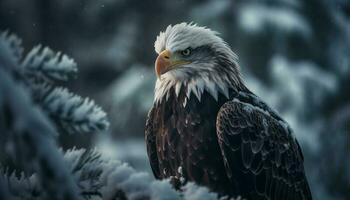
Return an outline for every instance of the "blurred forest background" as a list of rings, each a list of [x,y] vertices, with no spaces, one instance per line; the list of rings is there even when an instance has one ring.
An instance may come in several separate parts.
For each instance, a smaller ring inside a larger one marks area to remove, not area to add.
[[[153,102],[153,93],[155,78],[153,66],[156,55],[153,47],[156,36],[170,24],[182,22],[194,22],[218,31],[240,58],[240,63],[246,83],[253,91],[275,109],[289,122],[301,144],[304,153],[306,169],[314,199],[350,199],[350,32],[350,0],[219,0],[167,0],[160,1],[148,0],[0,0],[0,30],[9,30],[23,39],[23,46],[27,50],[40,43],[57,51],[61,51],[75,59],[79,69],[78,77],[64,86],[76,93],[94,99],[106,111],[110,121],[109,134],[82,134],[60,135],[59,142],[66,149],[74,147],[96,147],[106,155],[115,157],[142,171],[150,171],[143,139],[146,115]]]

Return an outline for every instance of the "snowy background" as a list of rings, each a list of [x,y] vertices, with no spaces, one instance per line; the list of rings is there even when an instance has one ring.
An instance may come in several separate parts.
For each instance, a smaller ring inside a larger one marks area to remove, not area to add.
[[[41,44],[54,50],[63,52],[73,58],[79,69],[76,79],[60,83],[76,94],[94,99],[107,113],[111,125],[107,134],[58,134],[59,145],[65,150],[73,148],[97,148],[105,158],[115,158],[128,163],[138,171],[150,172],[143,140],[145,117],[152,103],[155,77],[153,70],[153,65],[156,55],[153,46],[157,34],[169,24],[191,21],[217,30],[239,56],[244,78],[249,87],[282,115],[292,126],[304,152],[306,172],[315,199],[350,199],[350,193],[350,1],[346,0],[216,0],[194,1],[178,0],[174,1],[134,0],[8,0],[0,0],[0,30],[7,30],[23,39],[24,54],[28,53],[32,47]]]

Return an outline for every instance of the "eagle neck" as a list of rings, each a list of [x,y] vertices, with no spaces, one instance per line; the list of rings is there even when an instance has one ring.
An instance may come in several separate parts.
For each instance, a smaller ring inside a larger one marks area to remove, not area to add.
[[[183,105],[185,108],[187,100],[191,98],[197,98],[200,103],[202,99],[202,96],[205,91],[210,95],[217,101],[220,94],[224,96],[229,100],[229,91],[233,89],[233,90],[237,91],[241,90],[242,86],[245,86],[239,81],[237,81],[225,75],[219,76],[204,76],[188,79],[189,80],[180,81],[173,79],[157,80],[155,88],[155,95],[154,102],[157,104],[166,101],[171,97],[180,98],[180,92],[184,92],[184,98]],[[174,95],[171,94],[174,93]]]

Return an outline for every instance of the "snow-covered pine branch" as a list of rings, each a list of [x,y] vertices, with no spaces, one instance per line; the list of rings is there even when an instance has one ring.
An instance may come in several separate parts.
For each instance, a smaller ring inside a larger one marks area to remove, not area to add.
[[[22,63],[23,75],[27,80],[30,85],[31,90],[34,101],[55,121],[56,125],[63,127],[65,131],[70,133],[79,132],[99,132],[107,130],[109,125],[106,114],[104,111],[91,100],[83,98],[75,94],[69,92],[66,88],[55,87],[52,82],[56,80],[65,81],[77,74],[77,66],[73,59],[59,53],[55,53],[47,47],[44,48],[39,45],[33,48],[26,57]]]
[[[66,116],[66,124],[69,124],[77,130],[82,131],[87,131],[106,130],[108,126],[107,118],[104,112],[90,100],[82,98],[70,93],[65,89],[57,88],[52,84],[52,80],[66,80],[72,73],[77,71],[75,62],[66,56],[62,56],[54,53],[46,48],[41,52],[36,50],[41,48],[35,48],[20,67],[21,55],[22,49],[20,45],[20,41],[16,36],[5,33],[0,34],[0,126],[2,149],[14,162],[16,166],[20,167],[25,170],[26,174],[30,174],[34,173],[37,180],[36,183],[41,190],[43,199],[50,197],[50,199],[81,199],[81,195],[75,181],[63,160],[63,156],[56,145],[55,140],[57,133],[56,127],[60,124],[61,120],[53,120],[47,116],[55,116],[54,118]],[[61,108],[70,108],[64,111],[71,113],[63,115],[61,111],[51,105],[52,101]],[[10,190],[8,191],[3,191],[2,194],[13,195],[17,193]],[[9,177],[0,179],[1,185],[5,185]],[[23,195],[20,199],[26,199]],[[54,69],[56,65],[58,70]],[[39,95],[43,101],[40,101]],[[31,74],[27,72],[31,70]]]
[[[51,90],[45,95],[40,103],[44,110],[56,121],[62,125],[67,131],[72,132],[96,132],[103,131],[107,129],[109,125],[106,114],[99,106],[95,105],[94,101],[87,99],[89,98],[84,99],[79,96],[69,92],[68,90],[64,88],[59,87]]]
[[[70,151],[67,151],[64,157],[72,172],[73,172],[84,197],[93,196],[103,199],[126,199],[135,200],[139,199],[162,200],[218,200],[216,199],[225,200],[225,197],[220,197],[215,193],[210,192],[206,187],[202,187],[190,182],[181,188],[181,192],[174,189],[168,180],[154,180],[149,173],[142,172],[138,172],[127,164],[114,160],[102,157],[100,153],[96,150],[87,151],[83,149],[77,150],[74,149]],[[236,200],[240,200],[239,196]]]
[[[11,74],[2,68],[4,62],[0,61],[0,127],[2,146],[1,151],[5,151],[18,165],[23,167],[29,173],[36,172],[40,185],[44,189],[46,197],[50,196],[53,199],[80,199],[78,193],[78,189],[68,170],[64,165],[62,155],[58,150],[53,139],[56,132],[53,125],[42,111],[32,103],[29,93],[23,85],[15,82]]]
[[[71,93],[65,88],[55,86],[53,81],[65,81],[76,76],[77,71],[77,66],[74,60],[63,54],[54,52],[47,47],[43,47],[39,45],[33,48],[24,59],[21,63],[22,53],[21,40],[14,35],[5,32],[1,34],[2,52],[0,56],[4,56],[7,62],[6,66],[21,77],[24,84],[28,86],[34,102],[42,108],[54,121],[57,126],[63,127],[65,131],[70,133],[81,132],[99,132],[107,130],[109,125],[106,114],[99,106],[95,105],[94,101],[83,98],[75,94]]]
[[[27,55],[22,63],[22,66],[27,76],[32,76],[36,78],[44,78],[50,80],[55,80],[66,81],[70,78],[75,77],[78,70],[75,61],[66,55],[59,53],[54,53],[50,48],[46,47],[43,48],[40,44],[31,50]]]
[[[0,180],[2,183],[2,187],[1,185],[2,194],[7,197],[5,197],[1,198],[1,194],[0,193],[0,198],[3,199],[34,199],[38,197],[43,195],[43,191],[40,187],[40,182],[38,182],[37,175],[32,175],[28,176],[24,173],[17,174],[14,172],[9,172],[1,168],[0,173]]]
[[[70,133],[74,133],[101,132],[107,130],[109,126],[109,124],[106,113],[99,106],[94,103],[94,101],[87,98],[83,98],[75,94],[68,91],[68,89],[61,87],[56,87],[46,82],[31,82],[30,85],[32,97],[35,102],[53,119],[58,126],[63,127],[66,132]]]
[[[114,160],[104,158],[95,150],[88,151],[84,149],[74,149],[66,152],[64,156],[66,165],[73,175],[80,190],[81,195],[85,199],[106,200],[113,199],[148,200],[211,200],[226,200],[225,196],[220,198],[217,194],[210,192],[207,188],[199,186],[191,182],[182,187],[182,191],[176,191],[171,185],[168,180],[159,181],[152,178],[148,173],[135,171],[134,169],[125,163]],[[27,199],[43,199],[44,191],[38,186],[36,174],[27,178],[22,174],[19,178],[13,174],[4,174],[2,179],[5,180],[5,188],[17,197],[24,197]],[[240,198],[235,199],[240,200]]]

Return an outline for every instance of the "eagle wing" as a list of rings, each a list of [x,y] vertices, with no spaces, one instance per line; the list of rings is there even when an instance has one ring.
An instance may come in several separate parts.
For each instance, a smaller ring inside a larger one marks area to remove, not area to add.
[[[218,140],[221,150],[227,174],[233,185],[237,189],[237,193],[245,194],[251,198],[256,199],[266,198],[267,199],[312,199],[309,187],[305,176],[303,164],[303,156],[301,150],[297,141],[292,134],[288,125],[255,96],[251,95],[243,95],[243,99],[238,97],[231,101],[227,102],[221,107],[217,117],[217,130]]]
[[[147,152],[149,159],[151,167],[151,168],[156,179],[160,179],[161,177],[161,173],[159,168],[159,164],[157,154],[156,140],[156,136],[154,132],[154,125],[153,121],[154,113],[154,108],[152,108],[149,112],[147,117],[145,129],[145,137]]]

